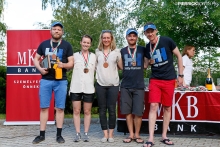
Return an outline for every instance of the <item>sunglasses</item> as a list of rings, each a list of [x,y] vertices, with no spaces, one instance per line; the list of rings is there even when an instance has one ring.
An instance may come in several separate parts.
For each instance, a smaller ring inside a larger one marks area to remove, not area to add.
[[[109,30],[102,30],[102,33],[107,33],[105,32],[111,33],[113,31]]]

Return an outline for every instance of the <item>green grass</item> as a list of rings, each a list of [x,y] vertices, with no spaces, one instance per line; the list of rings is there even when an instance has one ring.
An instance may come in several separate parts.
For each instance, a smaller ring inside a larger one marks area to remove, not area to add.
[[[65,114],[65,118],[72,118],[73,116],[73,114]],[[92,114],[92,116],[90,117],[95,118],[99,118],[99,114]],[[80,115],[82,119],[84,116],[82,113],[81,115]]]
[[[5,119],[6,115],[4,114],[0,114],[0,119]]]
[[[65,114],[65,118],[72,118],[72,114]],[[0,114],[0,119],[5,119],[6,115],[4,114]],[[97,114],[92,114],[92,118],[98,118],[100,116]],[[81,118],[83,118],[83,116],[85,115],[81,114]]]

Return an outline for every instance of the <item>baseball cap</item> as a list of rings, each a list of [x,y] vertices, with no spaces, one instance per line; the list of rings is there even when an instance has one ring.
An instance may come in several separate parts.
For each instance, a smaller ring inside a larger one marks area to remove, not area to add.
[[[153,24],[146,24],[144,27],[144,31],[146,31],[148,29],[152,29],[156,30],[156,26]]]
[[[58,25],[58,27],[59,25],[62,29],[63,27],[62,23],[58,22],[53,22],[55,23],[52,23],[51,27],[54,27]]]
[[[136,29],[134,28],[129,28],[126,33],[126,36],[130,34],[131,33],[136,33],[134,34],[138,35],[138,33]]]

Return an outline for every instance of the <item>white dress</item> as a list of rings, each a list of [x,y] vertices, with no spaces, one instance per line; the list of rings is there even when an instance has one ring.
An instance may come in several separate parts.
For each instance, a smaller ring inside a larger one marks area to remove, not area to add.
[[[185,55],[182,57],[184,69],[183,71],[184,77],[185,86],[186,85],[190,86],[192,79],[193,68],[193,64],[192,59],[191,59],[186,55]]]

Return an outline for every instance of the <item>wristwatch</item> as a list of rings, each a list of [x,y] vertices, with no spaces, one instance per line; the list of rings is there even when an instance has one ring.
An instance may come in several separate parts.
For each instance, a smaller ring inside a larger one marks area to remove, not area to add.
[[[182,74],[177,75],[182,78],[185,76]]]

